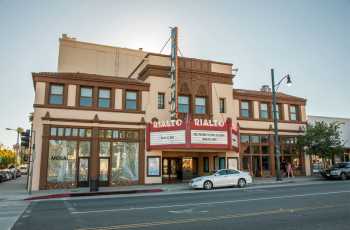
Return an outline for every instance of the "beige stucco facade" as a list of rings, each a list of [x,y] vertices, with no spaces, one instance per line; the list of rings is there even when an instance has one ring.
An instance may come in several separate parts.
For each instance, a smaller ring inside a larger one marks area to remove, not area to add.
[[[35,132],[36,149],[33,171],[33,182],[32,189],[37,190],[41,187],[40,183],[47,178],[41,178],[43,161],[49,161],[41,156],[48,156],[42,148],[46,145],[43,141],[44,131],[44,127],[84,127],[102,129],[138,130],[144,135],[140,139],[140,144],[145,145],[146,133],[146,126],[154,119],[161,121],[170,120],[170,110],[171,82],[167,72],[170,65],[170,56],[148,53],[143,51],[95,44],[77,41],[68,37],[62,37],[60,41],[58,67],[57,73],[47,75],[43,74],[33,75],[35,86],[34,113],[33,128]],[[206,95],[207,111],[206,118],[221,121],[231,120],[235,127],[239,125],[241,134],[264,135],[272,135],[273,121],[262,121],[259,116],[259,99],[252,100],[253,119],[240,119],[240,99],[233,97],[233,85],[232,64],[195,59],[184,60],[203,66],[209,63],[208,68],[204,70],[185,69],[183,74],[197,77],[194,84],[200,84],[199,76],[203,75],[209,90]],[[151,150],[142,145],[139,162],[144,164],[141,175],[140,181],[146,184],[163,182],[162,176],[147,176],[147,159],[151,156],[158,156],[162,158],[194,157],[198,156],[199,172],[203,173],[202,165],[203,159],[208,157],[210,169],[218,168],[215,165],[218,158],[224,158],[226,162],[233,159],[231,167],[241,169],[241,153],[235,150],[172,149],[162,150]],[[84,108],[78,105],[80,97],[79,87],[83,87],[87,85],[94,89],[94,103],[98,103],[97,91],[101,88],[111,88],[111,108],[105,109],[100,109],[96,106],[89,108]],[[300,120],[296,122],[289,122],[289,103],[283,103],[284,121],[279,122],[280,134],[288,136],[302,135],[306,119],[305,112],[305,103],[300,106]],[[59,84],[64,86],[64,105],[57,106],[48,104],[49,90],[51,84]],[[139,108],[135,111],[129,111],[125,108],[127,91],[137,92],[137,103]],[[158,109],[158,93],[164,93],[164,109]],[[224,112],[220,112],[220,98],[225,100]],[[82,80],[77,79],[74,73],[81,72]],[[68,73],[68,75],[60,75],[60,73]],[[305,170],[310,170],[308,165]],[[69,73],[73,73],[71,79]],[[208,76],[212,76],[208,81]]]

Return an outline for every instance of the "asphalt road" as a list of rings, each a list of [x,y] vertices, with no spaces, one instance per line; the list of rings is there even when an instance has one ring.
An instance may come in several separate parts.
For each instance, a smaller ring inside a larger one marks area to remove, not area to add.
[[[13,229],[37,230],[42,229],[48,230],[63,229],[96,230],[125,229],[214,229],[243,229],[247,230],[254,229],[270,230],[275,229],[289,230],[293,229],[304,230],[319,229],[350,230],[350,181],[325,181],[321,184],[297,186],[289,185],[282,187],[266,187],[259,189],[219,189],[208,192],[196,191],[194,193],[167,195],[153,195],[134,197],[126,197],[74,199],[32,202],[16,223]]]

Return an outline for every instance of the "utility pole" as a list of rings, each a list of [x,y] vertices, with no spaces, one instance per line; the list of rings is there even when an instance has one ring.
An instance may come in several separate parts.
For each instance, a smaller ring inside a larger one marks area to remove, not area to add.
[[[272,89],[273,110],[274,128],[274,143],[275,153],[276,171],[276,179],[277,181],[281,181],[282,180],[281,176],[280,167],[280,149],[279,145],[278,126],[278,121],[276,107],[276,93],[275,86],[274,73],[274,69],[271,69],[271,73]]]

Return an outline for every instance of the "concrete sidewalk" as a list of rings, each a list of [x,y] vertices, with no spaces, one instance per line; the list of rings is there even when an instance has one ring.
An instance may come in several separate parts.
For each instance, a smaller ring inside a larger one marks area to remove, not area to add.
[[[25,188],[26,180],[26,176],[21,177],[14,180],[8,181],[0,183],[0,229],[11,229],[13,225],[26,208],[29,202],[23,200],[28,197],[27,192]]]
[[[59,189],[44,190],[32,192],[31,196],[24,197],[27,199],[30,200],[58,198],[71,197],[84,196],[107,195],[125,194],[144,193],[169,192],[179,192],[189,190],[191,190],[187,183],[176,183],[174,184],[163,184],[141,185],[120,186],[112,187],[100,187],[98,192],[91,193],[88,188]],[[305,177],[285,178],[281,181],[276,181],[276,178],[254,178],[253,184],[248,186],[252,187],[272,185],[278,184],[297,183],[305,183],[313,181],[319,181],[323,179],[318,176],[309,177]]]

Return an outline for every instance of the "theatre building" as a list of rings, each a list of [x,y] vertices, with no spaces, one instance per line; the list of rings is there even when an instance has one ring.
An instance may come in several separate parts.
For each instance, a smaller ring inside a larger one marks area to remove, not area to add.
[[[138,184],[171,183],[186,181],[196,176],[205,175],[217,169],[228,168],[248,170],[255,176],[275,176],[275,165],[272,132],[271,92],[267,89],[255,91],[234,89],[233,65],[229,63],[182,57],[177,58],[177,67],[176,91],[177,99],[177,119],[171,119],[170,106],[173,82],[169,74],[171,70],[171,59],[169,55],[145,52],[141,49],[137,50],[86,43],[64,35],[60,40],[57,72],[41,72],[32,74],[35,93],[33,126],[35,147],[32,190],[88,186],[92,182],[97,182],[101,186],[112,186]],[[303,175],[308,174],[309,160],[295,145],[295,137],[303,133],[305,122],[305,99],[280,93],[277,98],[282,151],[281,159],[293,163],[298,174]]]

